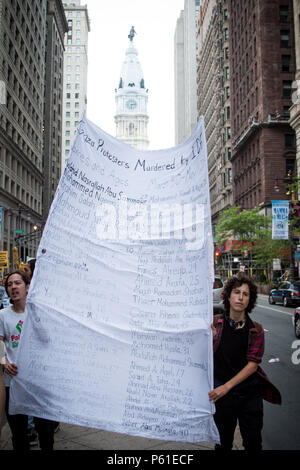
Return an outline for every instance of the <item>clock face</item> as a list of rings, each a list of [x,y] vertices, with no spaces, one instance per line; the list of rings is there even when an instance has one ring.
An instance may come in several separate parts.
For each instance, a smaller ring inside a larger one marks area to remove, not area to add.
[[[137,102],[133,99],[129,99],[126,103],[126,107],[131,110],[135,109],[137,106]]]

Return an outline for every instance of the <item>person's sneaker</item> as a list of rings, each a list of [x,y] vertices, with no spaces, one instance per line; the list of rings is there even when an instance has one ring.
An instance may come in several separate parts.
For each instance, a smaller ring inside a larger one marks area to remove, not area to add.
[[[37,446],[38,444],[38,437],[36,431],[33,429],[28,432],[29,445],[32,446]]]
[[[60,431],[60,423],[56,423],[56,425],[54,429],[54,433],[58,433],[56,432]]]

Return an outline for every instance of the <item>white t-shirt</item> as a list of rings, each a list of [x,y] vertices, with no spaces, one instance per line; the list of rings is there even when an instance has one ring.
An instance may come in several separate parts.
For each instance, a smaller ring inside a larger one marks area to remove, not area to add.
[[[0,310],[0,336],[2,336],[5,344],[6,351],[6,355],[8,362],[12,363],[16,363],[17,357],[18,349],[20,342],[22,328],[27,314],[25,312],[21,313],[17,313],[13,310],[12,306]],[[10,386],[11,376],[4,372],[5,386]]]

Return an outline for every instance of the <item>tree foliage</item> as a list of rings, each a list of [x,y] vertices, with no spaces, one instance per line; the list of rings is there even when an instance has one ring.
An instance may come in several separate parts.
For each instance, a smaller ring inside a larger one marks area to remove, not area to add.
[[[259,213],[260,208],[256,208],[249,210],[242,209],[239,207],[232,207],[223,211],[216,226],[216,245],[223,245],[230,240],[240,240],[242,253],[245,248],[249,249],[249,241],[251,244],[251,249],[254,265],[266,268],[271,267],[274,258],[286,258],[289,245],[289,240],[272,240],[271,218]]]

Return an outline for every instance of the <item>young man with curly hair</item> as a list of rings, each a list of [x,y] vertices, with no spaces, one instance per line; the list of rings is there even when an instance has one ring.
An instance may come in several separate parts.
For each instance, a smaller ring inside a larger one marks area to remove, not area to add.
[[[278,404],[282,403],[280,393],[269,380],[259,365],[264,352],[264,331],[262,325],[250,319],[249,314],[255,306],[257,295],[257,289],[255,283],[242,273],[227,280],[222,293],[224,308],[224,314],[216,315],[212,326],[214,339],[214,389],[209,393],[209,397],[216,407],[214,418],[220,435],[220,444],[216,446],[216,450],[232,450],[234,432],[238,421],[245,450],[262,450],[262,440],[261,433],[263,425],[263,399]]]

